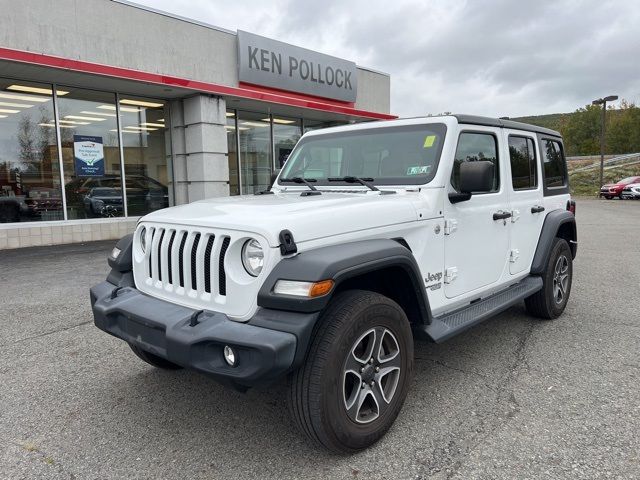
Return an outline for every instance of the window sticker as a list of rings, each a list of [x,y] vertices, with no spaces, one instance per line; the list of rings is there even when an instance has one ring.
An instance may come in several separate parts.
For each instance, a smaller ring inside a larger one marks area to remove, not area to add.
[[[429,135],[425,137],[423,148],[430,148],[433,146],[436,139],[436,135]]]
[[[407,175],[413,175],[428,174],[431,168],[428,164],[427,166],[416,166],[408,167],[407,171]]]

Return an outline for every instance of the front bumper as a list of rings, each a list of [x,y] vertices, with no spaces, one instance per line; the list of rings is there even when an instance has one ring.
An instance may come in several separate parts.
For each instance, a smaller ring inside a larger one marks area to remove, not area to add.
[[[91,288],[91,302],[96,326],[106,332],[178,365],[196,370],[211,376],[218,380],[240,386],[253,386],[270,382],[281,377],[301,364],[305,356],[312,330],[319,313],[304,314],[266,309],[260,309],[252,319],[245,323],[236,322],[219,312],[205,311],[197,315],[197,324],[191,320],[198,311],[148,296],[131,287],[118,288],[107,280]],[[222,353],[225,345],[229,345],[236,351],[237,365],[231,368],[225,361]]]

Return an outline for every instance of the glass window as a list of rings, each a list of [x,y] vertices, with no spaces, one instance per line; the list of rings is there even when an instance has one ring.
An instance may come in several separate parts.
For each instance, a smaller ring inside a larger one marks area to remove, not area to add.
[[[167,104],[163,101],[126,95],[120,95],[120,108],[125,177],[127,206],[129,216],[141,216],[153,211],[169,206],[168,186],[170,173],[168,170],[167,153],[170,149],[170,131],[168,127],[170,118]]]
[[[329,182],[327,178],[334,177],[352,176],[373,178],[375,183],[381,185],[420,184],[428,183],[435,175],[446,130],[443,124],[422,125],[354,130],[318,136],[309,136],[302,139],[291,155],[283,171],[282,178],[303,177],[316,180],[325,185],[345,185],[345,182]]]
[[[273,129],[275,160],[276,169],[281,169],[291,153],[293,148],[301,137],[301,121],[298,119],[287,118],[279,116],[274,116],[272,120],[273,122]]]
[[[51,85],[5,79],[0,79],[0,223],[24,221],[55,220],[63,219],[63,214],[58,152],[54,117],[53,94]],[[57,94],[61,96],[67,93],[61,89]]]
[[[123,201],[120,164],[120,156],[116,115],[115,94],[60,86],[59,89],[69,93],[58,95],[58,111],[64,168],[67,214],[69,219],[123,216]]]
[[[537,187],[537,169],[535,151],[533,139],[529,137],[522,137],[510,135],[508,140],[513,190],[533,189]]]
[[[272,169],[271,129],[269,118],[267,114],[252,113],[239,111],[237,125],[239,133],[239,144],[241,164],[242,194],[249,194],[264,190],[269,186]]]
[[[459,192],[459,180],[460,164],[464,162],[473,161],[487,160],[494,163],[494,184],[491,192],[496,192],[499,188],[499,170],[497,150],[497,142],[495,136],[489,133],[464,132],[459,135],[457,150],[455,155],[451,181],[452,186]]]
[[[544,140],[544,157],[543,155],[544,165],[545,185],[547,188],[554,187],[561,187],[566,185],[566,170],[564,157],[561,145],[559,142],[551,140]]]
[[[226,112],[226,126],[227,134],[228,156],[229,178],[230,195],[240,195],[239,176],[239,170],[237,150],[236,125],[236,114],[234,110],[230,110]]]

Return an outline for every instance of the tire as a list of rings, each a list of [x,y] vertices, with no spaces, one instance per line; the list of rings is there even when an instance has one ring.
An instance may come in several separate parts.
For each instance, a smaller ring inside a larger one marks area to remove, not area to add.
[[[604,199],[605,198],[607,200],[611,200],[613,197],[609,195],[605,195]]]
[[[566,240],[559,238],[555,238],[551,251],[547,266],[542,276],[543,280],[543,288],[539,291],[525,300],[525,304],[528,312],[533,316],[544,319],[554,319],[560,316],[563,312],[567,304],[570,295],[573,275],[572,256],[570,248]]]
[[[399,305],[387,297],[368,291],[352,290],[341,293],[332,301],[316,327],[311,345],[305,363],[289,377],[288,400],[290,411],[299,429],[314,443],[336,453],[351,453],[368,447],[383,437],[395,420],[405,400],[411,380],[413,365],[413,341],[411,328],[404,312]]]
[[[131,349],[140,359],[149,364],[157,368],[168,370],[175,370],[182,369],[182,367],[151,353],[144,350],[130,343],[129,345]]]

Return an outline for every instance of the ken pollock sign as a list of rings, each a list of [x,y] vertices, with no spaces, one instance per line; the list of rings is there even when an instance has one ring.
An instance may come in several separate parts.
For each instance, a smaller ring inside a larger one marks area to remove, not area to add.
[[[238,31],[239,81],[263,86],[355,103],[357,91],[357,69],[355,63],[243,31]]]

